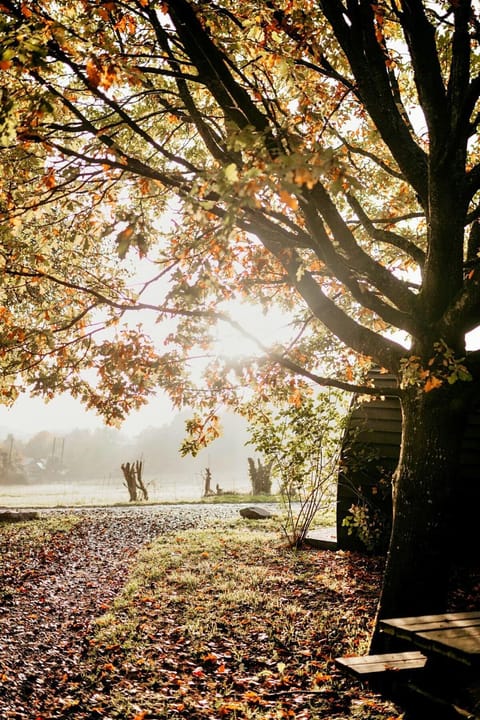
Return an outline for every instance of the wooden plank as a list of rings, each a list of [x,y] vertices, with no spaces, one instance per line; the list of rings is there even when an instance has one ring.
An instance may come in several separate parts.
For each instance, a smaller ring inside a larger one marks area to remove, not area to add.
[[[389,416],[376,416],[372,414],[368,417],[363,418],[359,418],[352,416],[351,426],[358,432],[368,433],[374,430],[380,430],[395,436],[400,436],[401,432],[401,425],[400,418],[396,419]]]
[[[427,632],[418,632],[415,636],[418,645],[428,650],[434,650],[442,654],[449,655],[463,660],[468,663],[480,661],[480,624],[475,626],[460,627],[436,630],[430,630]]]
[[[408,671],[424,669],[427,659],[425,655],[418,651],[409,652],[389,653],[377,655],[364,656],[344,657],[336,658],[335,663],[342,669],[348,670],[350,673],[360,677],[365,677],[369,675],[374,675],[379,673]]]
[[[385,619],[380,621],[381,629],[390,634],[394,634],[398,635],[404,631],[410,637],[413,633],[420,632],[442,628],[457,626],[463,627],[471,625],[475,626],[480,624],[480,611],[460,613],[448,613],[444,614],[398,618]]]
[[[480,660],[480,611],[462,613],[452,613],[437,615],[389,619],[380,622],[382,631],[400,638],[408,639],[418,647],[424,650],[451,657],[468,664],[477,664]]]

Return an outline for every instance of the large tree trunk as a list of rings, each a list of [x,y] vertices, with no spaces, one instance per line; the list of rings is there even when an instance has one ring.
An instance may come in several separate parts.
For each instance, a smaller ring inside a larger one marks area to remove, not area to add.
[[[453,387],[446,386],[427,393],[418,388],[411,388],[402,400],[403,423],[401,452],[394,482],[394,502],[393,525],[377,621],[382,618],[437,613],[445,610],[451,557],[456,540],[457,510],[460,506],[457,494],[460,490],[458,481],[461,445],[468,412],[467,394],[462,398],[457,382]],[[379,651],[383,643],[377,627],[372,642],[372,651]]]

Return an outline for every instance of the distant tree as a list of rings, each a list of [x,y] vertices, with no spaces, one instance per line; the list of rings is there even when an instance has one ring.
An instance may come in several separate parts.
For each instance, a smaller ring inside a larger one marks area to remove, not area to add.
[[[27,482],[28,480],[24,464],[24,458],[21,450],[21,446],[16,442],[13,435],[9,434],[4,442],[0,444],[0,484],[14,484]]]
[[[52,454],[53,444],[55,437],[50,431],[41,431],[37,433],[25,443],[24,450],[27,457],[30,457],[36,460],[44,460]]]
[[[125,483],[124,483],[128,490],[130,502],[136,502],[140,493],[142,499],[148,502],[148,491],[143,480],[143,471],[144,463],[140,460],[137,461],[124,463],[120,466],[124,476]]]
[[[208,497],[214,494],[211,487],[212,480],[212,476],[211,469],[208,467],[203,470],[204,486],[204,491],[203,496]]]
[[[273,460],[263,463],[259,457],[255,465],[255,458],[248,457],[248,467],[252,490],[252,495],[271,494],[272,482],[272,472]]]

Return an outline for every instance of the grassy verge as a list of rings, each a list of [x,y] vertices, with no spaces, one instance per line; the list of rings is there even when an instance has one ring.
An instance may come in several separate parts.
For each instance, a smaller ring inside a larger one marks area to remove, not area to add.
[[[64,515],[56,517],[40,518],[36,520],[32,520],[12,523],[10,522],[0,522],[1,538],[3,543],[8,544],[9,540],[15,539],[16,543],[24,548],[27,553],[30,547],[41,545],[45,545],[52,540],[54,536],[60,533],[68,533],[83,520],[80,517],[72,515]]]
[[[214,495],[207,497],[203,497],[200,502],[203,504],[234,503],[278,503],[282,500],[280,495],[254,495],[247,493],[229,493],[227,492],[220,495]]]
[[[84,509],[99,507],[123,507],[203,504],[258,503],[278,503],[282,500],[279,495],[254,495],[247,493],[227,493],[207,497],[184,499],[154,499],[147,501],[141,501],[131,502],[126,499],[118,500],[100,492],[96,497],[92,497],[88,494],[81,498],[73,496],[68,490],[44,493],[41,485],[36,488],[29,487],[27,488],[21,487],[22,495],[2,493],[0,499],[6,509],[16,510],[24,508],[35,509],[55,508],[62,509],[72,507],[78,507]]]
[[[90,673],[90,687],[98,716],[128,720],[172,719],[247,720],[372,718],[390,720],[398,715],[395,708],[342,677],[335,669],[333,660],[336,655],[366,651],[381,571],[377,561],[347,554],[309,551],[293,552],[279,545],[278,528],[274,520],[261,525],[238,521],[218,528],[187,531],[173,537],[161,537],[141,553],[129,582],[109,613],[99,619],[87,663]]]

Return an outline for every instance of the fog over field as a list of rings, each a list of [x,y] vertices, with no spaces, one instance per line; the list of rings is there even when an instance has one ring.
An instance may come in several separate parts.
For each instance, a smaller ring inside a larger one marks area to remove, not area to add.
[[[0,426],[0,504],[9,506],[40,505],[109,503],[128,501],[127,493],[120,464],[142,460],[144,464],[143,474],[151,501],[174,501],[197,500],[203,495],[206,468],[210,468],[212,491],[218,485],[223,491],[248,492],[251,488],[248,475],[248,456],[257,457],[254,449],[246,444],[248,436],[245,420],[233,415],[226,415],[222,422],[223,434],[196,457],[181,457],[179,450],[185,431],[185,421],[191,414],[182,412],[161,427],[148,427],[133,435],[121,430],[106,428],[49,430],[42,427],[42,417],[38,418],[38,428],[34,433],[17,434],[2,422]]]

